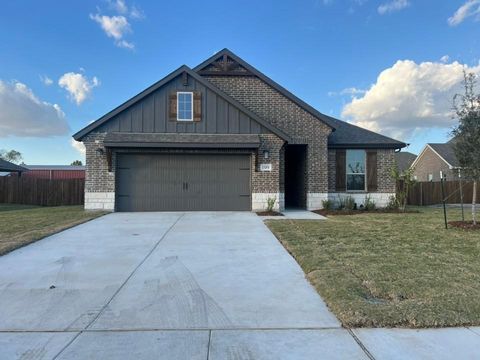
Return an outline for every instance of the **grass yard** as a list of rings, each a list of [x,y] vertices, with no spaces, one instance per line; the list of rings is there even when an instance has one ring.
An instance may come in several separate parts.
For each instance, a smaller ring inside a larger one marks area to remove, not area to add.
[[[438,327],[468,325],[480,325],[480,231],[443,228],[443,214],[441,209],[419,208],[420,213],[400,214],[365,214],[353,216],[331,216],[327,221],[287,220],[269,220],[265,222],[302,267],[307,277],[343,324],[348,327]],[[449,209],[449,220],[460,220],[460,210]]]
[[[34,206],[10,204],[0,204],[0,255],[3,255],[15,249],[72,226],[76,225],[105,214],[104,212],[87,212],[83,210],[83,206],[40,207]]]

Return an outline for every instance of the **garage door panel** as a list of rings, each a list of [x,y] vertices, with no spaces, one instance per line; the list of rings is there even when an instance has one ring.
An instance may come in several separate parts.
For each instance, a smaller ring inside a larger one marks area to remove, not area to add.
[[[250,195],[250,155],[165,154],[117,154],[117,199],[116,207],[118,211],[176,211],[199,210],[250,210],[251,206]]]

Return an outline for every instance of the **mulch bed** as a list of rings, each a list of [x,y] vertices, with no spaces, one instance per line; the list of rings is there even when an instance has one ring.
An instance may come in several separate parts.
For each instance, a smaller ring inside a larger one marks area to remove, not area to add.
[[[473,221],[452,221],[448,222],[448,224],[453,227],[460,228],[468,230],[480,230],[480,225],[478,222],[476,226],[475,224],[474,226]]]
[[[362,214],[385,213],[399,214],[412,213],[419,213],[419,211],[415,210],[407,210],[404,212],[400,210],[379,209],[375,210],[368,210],[370,211],[364,210],[331,210],[322,209],[318,210],[314,210],[313,212],[323,216],[336,215],[358,215]]]
[[[259,216],[285,216],[282,213],[274,211],[263,211],[261,212],[257,212],[255,213]]]

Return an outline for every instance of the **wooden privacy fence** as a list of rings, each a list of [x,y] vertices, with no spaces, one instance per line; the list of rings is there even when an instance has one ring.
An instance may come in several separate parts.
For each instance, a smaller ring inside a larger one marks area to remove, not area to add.
[[[5,176],[0,178],[0,203],[24,204],[29,205],[54,206],[67,205],[80,205],[84,203],[84,189],[85,179],[78,179],[54,180],[23,177],[15,177]]]
[[[442,203],[442,193],[441,182],[417,182],[410,190],[408,196],[408,205],[417,205],[421,206],[426,205],[434,205]],[[460,182],[458,181],[447,181],[444,183],[445,191],[445,195],[448,204],[457,204],[461,203]],[[464,203],[471,203],[473,194],[473,182],[462,181],[463,197]],[[477,203],[480,203],[480,191],[477,189]],[[399,187],[402,184],[398,184]],[[477,184],[477,188],[478,188],[479,184]]]

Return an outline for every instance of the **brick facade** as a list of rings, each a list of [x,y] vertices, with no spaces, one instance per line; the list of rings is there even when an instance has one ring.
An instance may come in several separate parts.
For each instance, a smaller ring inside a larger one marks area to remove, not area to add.
[[[326,194],[328,190],[328,174],[326,170],[328,165],[328,153],[327,149],[328,137],[332,129],[327,125],[267,84],[257,77],[235,76],[208,76],[208,80],[249,109],[291,136],[293,144],[307,144],[307,177],[306,181],[307,193],[318,194],[316,193]]]
[[[449,165],[434,152],[431,148],[427,146],[423,152],[419,156],[415,164],[413,175],[416,176],[417,181],[440,181],[440,170],[447,176],[447,180],[452,180],[458,178],[458,171],[450,169]],[[432,178],[430,180],[429,175],[431,174]]]

